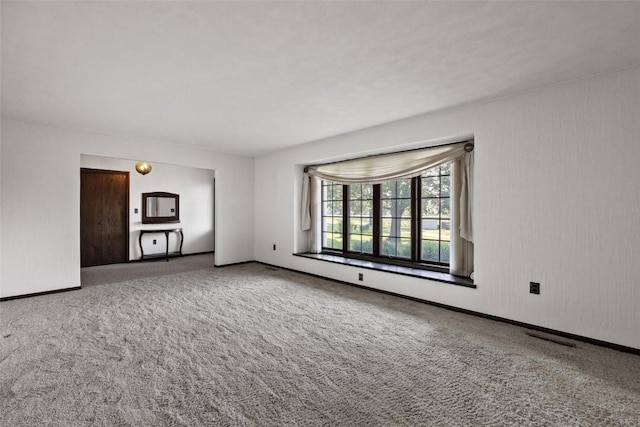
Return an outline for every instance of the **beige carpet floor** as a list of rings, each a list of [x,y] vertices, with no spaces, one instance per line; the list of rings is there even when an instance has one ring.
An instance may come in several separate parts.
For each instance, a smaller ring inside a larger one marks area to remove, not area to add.
[[[164,275],[210,268],[214,266],[214,253],[206,253],[208,254],[191,255],[180,257],[170,258],[168,263],[165,259],[153,259],[142,262],[134,262],[123,264],[115,264],[81,268],[81,283],[83,287],[99,284],[116,283],[131,280],[150,277],[155,277]]]
[[[4,426],[194,426],[217,425],[388,426],[397,425],[470,426],[569,426],[640,425],[640,357],[582,343],[570,348],[531,337],[521,328],[292,272],[269,269],[257,263],[216,269],[207,269],[92,286],[76,291],[1,302],[0,355],[0,423]]]

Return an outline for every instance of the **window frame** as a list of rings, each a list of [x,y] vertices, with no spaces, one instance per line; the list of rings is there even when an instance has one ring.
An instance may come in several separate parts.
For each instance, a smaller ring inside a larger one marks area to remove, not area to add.
[[[349,250],[349,229],[351,216],[350,207],[350,185],[342,184],[342,248],[338,249],[326,247],[324,236],[325,232],[324,223],[325,214],[324,207],[324,185],[340,185],[330,181],[322,180],[321,185],[323,189],[321,198],[322,210],[322,237],[321,253],[387,264],[406,266],[442,272],[448,272],[450,263],[441,262],[440,248],[442,233],[439,229],[439,240],[437,240],[439,247],[439,262],[422,260],[422,174],[418,176],[410,178],[411,187],[410,192],[411,196],[410,203],[411,214],[410,218],[411,228],[411,249],[409,258],[394,256],[389,256],[381,253],[382,229],[382,199],[381,190],[382,184],[373,184],[373,204],[373,232],[372,240],[373,250],[371,254]],[[449,174],[442,175],[442,165],[436,166],[440,172],[436,176],[440,177],[438,201],[442,201],[442,176],[450,176],[449,195],[449,201],[452,195],[452,165],[449,161]],[[440,229],[442,225],[442,204],[439,208],[438,225]],[[391,180],[388,182],[395,182],[399,180]]]

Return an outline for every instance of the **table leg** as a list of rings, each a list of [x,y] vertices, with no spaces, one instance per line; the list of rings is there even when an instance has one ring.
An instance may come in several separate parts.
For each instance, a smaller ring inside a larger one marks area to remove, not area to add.
[[[144,255],[142,241],[142,235],[144,234],[142,230],[141,229],[139,236],[139,245],[141,253],[141,260],[144,259]]]
[[[166,262],[169,262],[168,252],[169,246],[169,232],[165,232],[166,244],[166,250],[165,254],[166,258]]]

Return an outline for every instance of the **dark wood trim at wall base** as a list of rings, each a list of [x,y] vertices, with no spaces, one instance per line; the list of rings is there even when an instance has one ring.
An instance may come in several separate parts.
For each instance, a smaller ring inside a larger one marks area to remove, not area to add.
[[[213,251],[208,251],[192,253],[184,254],[183,253],[183,257],[189,256],[202,255],[209,254],[213,254],[216,252],[212,250]]]
[[[216,252],[214,251],[207,251],[203,252],[200,252],[184,254],[178,257],[185,257],[198,255],[213,254]],[[126,262],[128,263],[133,263],[152,260],[155,260],[150,258],[148,259],[133,259]],[[159,259],[165,260],[165,256],[164,253],[159,253]],[[173,258],[177,258],[174,255]],[[171,252],[170,254],[170,259],[171,257]]]
[[[279,266],[258,261],[254,262],[274,268],[291,271],[359,288],[402,298],[446,309],[466,314],[472,315],[521,327],[578,341],[603,347],[614,349],[622,352],[629,353],[640,356],[640,349],[591,338],[548,328],[514,320],[470,310],[409,296],[356,284],[302,271]]]
[[[246,261],[234,263],[218,265],[214,265],[215,268],[221,268],[235,266],[252,263],[256,262],[258,261],[249,260],[251,261]]]
[[[78,287],[66,288],[40,292],[13,296],[0,298],[0,302],[8,301],[13,300],[34,297],[44,295],[52,294],[70,291],[80,290],[81,288],[79,285]]]

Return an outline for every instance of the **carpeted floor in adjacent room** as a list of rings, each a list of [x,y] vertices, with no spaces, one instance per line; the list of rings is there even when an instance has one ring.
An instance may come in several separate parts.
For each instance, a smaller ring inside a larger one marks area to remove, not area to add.
[[[85,287],[78,291],[1,302],[0,369],[0,424],[8,426],[165,425],[274,425],[411,425],[505,425],[638,425],[640,421],[640,357],[582,343],[572,348],[528,336],[521,328],[386,295],[254,263],[217,269],[210,268]]]

